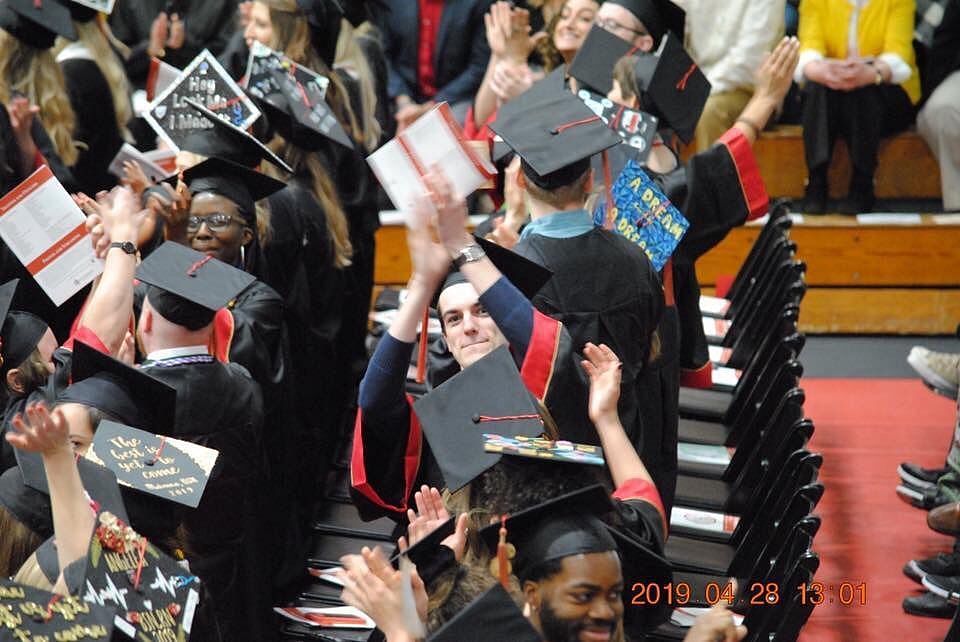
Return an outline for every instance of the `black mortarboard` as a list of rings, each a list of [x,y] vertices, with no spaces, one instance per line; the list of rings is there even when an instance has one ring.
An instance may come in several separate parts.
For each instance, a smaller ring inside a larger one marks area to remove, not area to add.
[[[147,296],[151,306],[167,320],[194,330],[204,327],[212,321],[217,310],[223,307],[256,280],[253,276],[210,256],[200,253],[180,244],[168,241],[155,250],[139,267],[136,275],[139,280],[149,285]]]
[[[194,508],[198,506],[218,455],[218,451],[181,440],[160,436],[111,421],[103,421],[99,427],[85,458],[104,465],[116,474],[119,483],[158,497]]]
[[[181,145],[181,149],[208,157],[219,157],[250,168],[259,166],[261,161],[265,160],[288,172],[292,172],[291,168],[271,150],[249,133],[213,112],[195,100],[187,98],[183,101],[213,124],[212,129],[197,129],[190,133]]]
[[[406,557],[416,566],[424,571],[429,567],[436,550],[441,545],[442,541],[454,533],[456,526],[456,517],[452,516],[403,552],[399,552],[389,559],[391,563],[398,568],[400,557]]]
[[[570,66],[570,75],[588,87],[605,96],[609,93],[612,88],[614,66],[620,58],[638,51],[635,46],[604,29],[594,24],[577,53]]]
[[[92,21],[102,12],[108,14],[112,12],[114,2],[109,0],[102,2],[97,2],[89,0],[61,0],[65,3],[70,13],[72,18],[75,22],[84,23]]]
[[[71,375],[73,383],[58,396],[58,402],[82,403],[107,413],[117,420],[150,432],[169,434],[173,432],[175,420],[176,390],[167,384],[151,376],[145,371],[132,367],[81,342],[75,341]]]
[[[498,431],[513,435],[535,436],[544,433],[544,428],[537,403],[524,385],[512,356],[506,347],[501,347],[488,354],[417,401],[413,406],[428,442],[443,475],[446,486],[450,491],[458,490],[498,462],[501,455],[484,451],[484,433]]]
[[[113,473],[104,467],[79,458],[77,465],[79,474],[85,490],[92,500],[98,503],[102,510],[108,510],[126,520],[127,514],[116,477]],[[18,465],[25,486],[49,495],[49,488],[43,463],[42,456],[38,453],[14,449]]]
[[[312,82],[304,82],[302,77],[275,69],[271,73],[286,103],[285,108],[282,113],[291,119],[292,129],[296,137],[293,142],[300,144],[300,135],[305,135],[307,139],[305,149],[318,148],[324,137],[353,150],[353,142],[326,102],[319,86]]]
[[[387,13],[391,11],[387,0],[340,0],[343,7],[344,16],[353,27],[357,27],[366,21],[375,21],[377,14]]]
[[[625,605],[629,604],[637,592],[632,590],[634,583],[656,584],[663,588],[672,582],[671,563],[661,555],[650,548],[648,544],[637,540],[629,531],[607,525],[608,530],[617,544],[625,586],[623,594]],[[668,600],[659,601],[647,600],[642,608],[628,608],[625,613],[624,622],[630,638],[634,639],[635,631],[647,632],[667,621],[674,607]]]
[[[501,273],[528,299],[532,299],[553,275],[551,270],[521,255],[484,238],[474,236],[474,238]],[[432,307],[437,308],[440,294],[448,287],[462,283],[468,283],[467,278],[458,270],[452,269],[434,295],[432,302]]]
[[[51,640],[88,639],[111,640],[114,627],[114,609],[87,603],[81,597],[71,595],[63,596],[16,583],[5,578],[0,578],[0,611],[5,613],[1,630],[7,633],[1,637],[6,640]]]
[[[684,36],[685,22],[685,11],[670,0],[607,0],[610,4],[615,4],[625,8],[641,21],[655,42],[655,46],[659,46],[661,38],[669,32],[673,32],[682,40]]]
[[[183,179],[190,189],[191,195],[206,192],[217,194],[233,201],[249,226],[255,227],[255,203],[285,188],[284,183],[258,171],[222,158],[214,157],[207,159],[183,172]],[[165,180],[175,185],[179,177],[175,175]]]
[[[305,15],[311,32],[311,43],[319,56],[329,67],[333,67],[335,60],[336,48],[341,28],[341,23],[344,13],[340,0],[297,0],[297,5]]]
[[[251,100],[230,76],[209,50],[204,50],[194,58],[185,69],[157,95],[143,115],[150,125],[171,149],[179,150],[189,137],[199,130],[203,132],[210,129],[209,121],[185,101],[191,98],[243,130],[250,126],[262,115]]]
[[[32,313],[10,310],[19,280],[14,279],[0,286],[0,318],[2,325],[0,329],[0,376],[5,376],[8,371],[21,365],[33,352],[48,329],[47,323]]]
[[[123,520],[119,521],[108,512],[101,512],[97,519],[97,526],[91,538],[85,568],[83,599],[94,604],[115,608],[117,612],[116,627],[132,639],[155,639],[188,640],[201,594],[200,580],[133,530]]]
[[[491,127],[521,158],[525,176],[543,189],[554,189],[570,184],[585,173],[589,167],[590,157],[621,142],[620,137],[606,126],[583,102],[567,91],[540,80],[525,93],[503,106]]]
[[[25,485],[19,468],[13,467],[5,471],[0,477],[0,505],[31,531],[43,539],[49,538],[54,535],[50,498],[45,493]]]
[[[428,638],[428,642],[486,642],[490,640],[498,640],[514,642],[539,642],[543,639],[526,618],[503,587],[497,584],[471,602],[461,611]]]
[[[666,36],[659,54],[639,54],[634,69],[637,85],[640,91],[640,109],[659,118],[662,125],[667,124],[686,144],[692,140],[695,129],[710,93],[711,84],[675,36]]]
[[[48,49],[53,46],[58,35],[74,41],[77,37],[69,10],[57,1],[38,2],[34,0],[4,0],[0,6],[0,27],[24,43],[38,49]]]

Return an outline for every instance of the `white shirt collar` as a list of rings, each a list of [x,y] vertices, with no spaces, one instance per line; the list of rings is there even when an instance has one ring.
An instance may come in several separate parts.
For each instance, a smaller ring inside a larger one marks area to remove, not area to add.
[[[189,346],[163,349],[154,351],[148,354],[146,358],[149,361],[158,361],[180,357],[200,355],[206,355],[210,354],[209,349],[203,345],[198,345],[194,346]]]

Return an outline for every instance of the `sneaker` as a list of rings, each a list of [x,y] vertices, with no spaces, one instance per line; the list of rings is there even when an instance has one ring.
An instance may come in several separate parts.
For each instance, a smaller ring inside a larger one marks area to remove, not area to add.
[[[948,472],[946,467],[930,469],[923,468],[919,465],[907,462],[903,462],[898,467],[898,475],[904,483],[918,489],[922,489],[931,488],[935,486],[939,477]]]
[[[926,592],[921,595],[908,597],[903,600],[902,604],[903,610],[907,613],[913,615],[949,619],[953,618],[956,611],[956,607],[950,604],[946,599],[931,592]]]
[[[910,560],[903,568],[904,574],[918,583],[922,583],[923,578],[929,575],[952,576],[960,575],[960,553],[954,552],[950,553],[942,553],[930,558],[918,560]]]
[[[921,584],[931,592],[943,598],[956,607],[960,602],[960,577],[954,576],[928,575],[923,578]]]
[[[953,399],[957,398],[960,385],[960,353],[944,353],[931,351],[921,346],[914,346],[908,355],[907,362],[921,377],[926,385],[938,393]]]
[[[928,510],[945,504],[950,503],[950,499],[940,491],[937,486],[930,488],[922,489],[918,489],[906,484],[901,484],[896,487],[896,493],[905,502],[917,508]]]

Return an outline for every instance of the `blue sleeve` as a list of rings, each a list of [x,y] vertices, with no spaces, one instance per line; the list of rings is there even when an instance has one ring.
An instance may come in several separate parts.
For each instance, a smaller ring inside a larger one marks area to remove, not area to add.
[[[414,344],[401,341],[386,332],[383,336],[370,360],[365,374],[360,383],[358,403],[365,414],[388,415],[406,410],[405,383]]]
[[[533,306],[527,298],[505,277],[501,277],[494,285],[489,288],[480,296],[480,300],[510,344],[515,358],[519,363],[523,363],[530,341],[533,330]]]

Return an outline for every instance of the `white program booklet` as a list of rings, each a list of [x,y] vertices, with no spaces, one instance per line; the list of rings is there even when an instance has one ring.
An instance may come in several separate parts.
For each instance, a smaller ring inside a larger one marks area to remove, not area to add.
[[[441,167],[457,194],[462,197],[466,197],[492,179],[496,172],[489,160],[480,155],[470,143],[465,140],[461,129],[453,117],[447,104],[441,103],[421,117],[403,132],[369,156],[367,160],[397,209],[403,211],[408,224],[415,224],[410,217],[415,202],[426,193],[421,178],[435,165]]]
[[[108,171],[115,176],[123,178],[125,174],[124,165],[125,161],[134,161],[140,165],[141,169],[148,178],[155,183],[158,183],[173,172],[175,168],[176,151],[170,150],[154,150],[150,152],[142,152],[128,143],[124,143],[108,167]]]
[[[730,307],[731,302],[724,298],[711,296],[701,295],[699,299],[699,307],[702,314],[708,316],[721,317],[726,314]]]
[[[718,366],[713,368],[712,373],[712,384],[733,387],[737,387],[743,372],[740,370],[723,366]]]
[[[85,216],[45,164],[0,199],[0,236],[49,297],[54,304],[59,306],[99,275],[103,269],[103,262],[96,257],[85,226]]]

